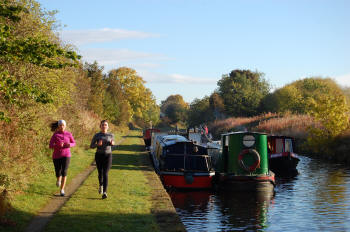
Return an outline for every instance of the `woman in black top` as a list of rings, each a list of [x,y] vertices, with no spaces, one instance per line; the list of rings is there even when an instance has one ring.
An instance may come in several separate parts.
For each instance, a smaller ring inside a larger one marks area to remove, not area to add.
[[[107,198],[108,178],[108,173],[111,167],[112,163],[112,147],[114,144],[114,135],[110,133],[107,133],[108,129],[108,124],[107,120],[102,120],[100,124],[101,131],[93,136],[91,143],[90,148],[97,148],[95,155],[96,166],[98,170],[99,190],[99,194],[102,194],[102,199]]]

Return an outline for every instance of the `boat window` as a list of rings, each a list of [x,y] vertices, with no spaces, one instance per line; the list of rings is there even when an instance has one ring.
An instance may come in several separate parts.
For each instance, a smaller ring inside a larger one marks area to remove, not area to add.
[[[209,156],[185,156],[185,170],[200,171],[206,171],[210,170],[211,166],[211,161]]]
[[[279,153],[284,152],[283,145],[283,139],[276,139],[276,153]]]
[[[172,171],[184,170],[184,155],[168,155],[165,157],[164,168],[166,170],[174,170]]]
[[[292,139],[285,139],[285,151],[288,152],[293,152],[292,141]]]

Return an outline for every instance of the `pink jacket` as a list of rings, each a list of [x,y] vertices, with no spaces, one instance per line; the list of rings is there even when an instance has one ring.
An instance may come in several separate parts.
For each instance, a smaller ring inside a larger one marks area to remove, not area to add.
[[[50,141],[49,148],[54,149],[52,158],[54,159],[58,159],[64,157],[71,157],[70,147],[72,147],[76,145],[75,141],[71,133],[67,131],[56,131],[52,136]],[[61,145],[63,141],[64,145],[63,148]]]

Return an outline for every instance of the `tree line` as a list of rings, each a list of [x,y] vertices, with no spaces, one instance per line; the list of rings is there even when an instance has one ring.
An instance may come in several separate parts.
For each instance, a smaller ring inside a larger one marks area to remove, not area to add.
[[[349,128],[349,88],[341,88],[332,78],[311,77],[298,80],[272,91],[271,85],[264,77],[263,73],[256,71],[235,69],[228,74],[223,74],[221,78],[217,83],[217,88],[210,96],[206,96],[201,99],[195,99],[189,104],[185,103],[181,95],[173,95],[168,97],[161,105],[161,110],[165,115],[166,120],[172,123],[182,123],[189,127],[210,123],[219,120],[231,117],[252,117],[267,113],[277,113],[283,116],[285,114],[310,115],[314,120],[314,124],[307,129],[308,133],[308,145],[314,152],[318,152],[327,150],[339,135]]]

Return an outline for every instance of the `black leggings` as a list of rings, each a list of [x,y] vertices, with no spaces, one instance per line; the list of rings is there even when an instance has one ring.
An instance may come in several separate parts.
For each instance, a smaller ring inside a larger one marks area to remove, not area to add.
[[[70,157],[64,157],[57,159],[53,159],[53,161],[55,169],[56,177],[63,176],[63,177],[67,176],[67,172],[70,162]]]
[[[112,154],[106,154],[96,153],[95,155],[95,159],[98,172],[98,178],[100,186],[103,185],[103,192],[107,192],[108,182],[108,173],[111,167],[112,163]]]

